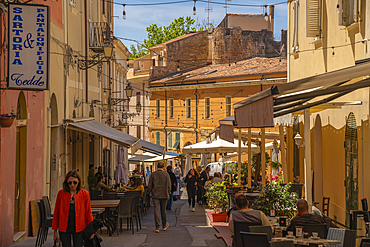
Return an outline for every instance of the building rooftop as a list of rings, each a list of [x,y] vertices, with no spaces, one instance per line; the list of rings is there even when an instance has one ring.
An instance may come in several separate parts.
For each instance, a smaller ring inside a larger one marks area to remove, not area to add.
[[[176,74],[172,74],[164,78],[153,80],[150,82],[154,84],[158,83],[171,82],[182,81],[180,82],[203,80],[219,78],[226,78],[243,76],[254,75],[258,75],[280,73],[287,73],[287,64],[286,59],[257,57],[253,57],[253,58],[225,64],[212,65],[208,65],[188,71],[183,72],[179,70]]]
[[[149,48],[149,49],[158,48],[165,45],[181,40],[195,35],[200,33],[202,32],[189,32],[185,34],[176,38],[170,40],[162,43],[160,44],[158,44]]]

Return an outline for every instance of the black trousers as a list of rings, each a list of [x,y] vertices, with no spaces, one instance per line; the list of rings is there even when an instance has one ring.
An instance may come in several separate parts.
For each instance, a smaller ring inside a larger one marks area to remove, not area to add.
[[[195,200],[196,192],[197,192],[195,187],[193,188],[188,188],[187,190],[188,196],[188,200],[189,206],[192,205],[190,206],[195,207]]]
[[[71,238],[73,235],[73,247],[82,247],[83,245],[83,236],[82,232],[75,233],[59,232],[61,242],[62,242],[63,247],[71,247]]]

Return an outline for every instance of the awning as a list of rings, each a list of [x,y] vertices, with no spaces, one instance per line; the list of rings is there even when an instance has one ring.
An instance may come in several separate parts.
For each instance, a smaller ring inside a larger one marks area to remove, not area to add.
[[[163,146],[158,145],[142,140],[118,130],[115,129],[97,121],[92,118],[77,118],[73,119],[66,119],[67,128],[73,130],[79,131],[103,137],[109,140],[119,144],[127,148],[129,148],[139,140],[141,146],[140,149],[144,150],[151,151],[158,154],[163,154],[164,150]]]
[[[219,120],[220,126],[219,135],[221,139],[227,141],[231,143],[234,143],[234,115],[233,115],[231,116],[230,116],[221,120]]]
[[[301,79],[272,87],[268,89],[239,102],[234,105],[236,127],[242,128],[261,127],[270,127],[274,126],[273,118],[300,111],[309,108],[328,103],[357,89],[368,87],[370,86],[370,62],[368,60],[349,67]]]

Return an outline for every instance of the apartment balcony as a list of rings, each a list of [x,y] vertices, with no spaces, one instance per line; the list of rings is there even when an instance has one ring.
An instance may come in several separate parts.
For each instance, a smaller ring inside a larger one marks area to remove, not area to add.
[[[110,26],[105,22],[90,22],[89,25],[89,48],[95,52],[102,52],[104,43],[112,40],[112,35]]]

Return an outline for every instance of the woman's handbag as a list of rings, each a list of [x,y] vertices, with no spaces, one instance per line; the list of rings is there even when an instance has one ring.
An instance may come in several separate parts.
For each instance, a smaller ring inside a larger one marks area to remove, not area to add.
[[[60,241],[56,240],[55,239],[53,247],[61,247]]]

